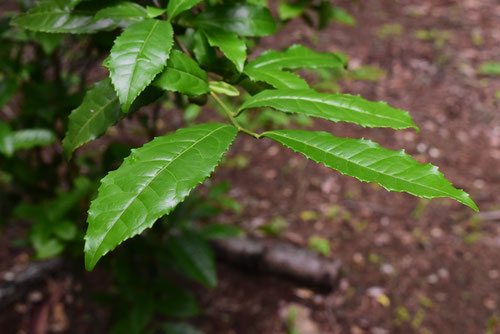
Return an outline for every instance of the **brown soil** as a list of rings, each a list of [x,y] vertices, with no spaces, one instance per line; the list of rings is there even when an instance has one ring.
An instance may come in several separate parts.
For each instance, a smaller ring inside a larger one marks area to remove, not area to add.
[[[275,280],[236,272],[228,268],[221,270],[221,284],[206,297],[207,313],[202,321],[208,333],[283,333],[287,330],[279,311],[291,302],[305,305],[312,310],[312,318],[320,325],[321,333],[482,333],[489,329],[495,332],[494,323],[500,315],[500,226],[497,221],[478,220],[470,210],[448,200],[421,201],[405,194],[388,193],[383,189],[335,174],[265,140],[257,144],[251,138],[239,141],[235,154],[244,154],[251,158],[247,169],[221,171],[217,177],[231,180],[234,196],[245,206],[244,228],[251,230],[277,216],[284,217],[291,225],[283,235],[306,245],[309,236],[319,235],[331,241],[333,257],[343,259],[345,273],[339,289],[330,293],[305,293],[300,289]],[[349,126],[318,122],[315,127],[338,135],[371,138],[393,149],[403,148],[418,159],[436,164],[457,186],[465,188],[478,203],[482,211],[498,210],[500,206],[500,116],[495,92],[500,89],[500,80],[478,76],[475,70],[481,62],[497,58],[500,53],[500,5],[495,1],[367,1],[360,5],[344,4],[359,21],[355,29],[334,25],[318,34],[298,20],[285,28],[278,37],[264,40],[261,47],[284,47],[292,43],[302,43],[324,51],[342,51],[348,54],[352,65],[364,64],[377,65],[387,72],[380,82],[343,81],[342,90],[376,100],[383,100],[410,112],[421,129],[420,133],[405,131],[396,134],[388,130],[370,130]],[[416,39],[417,30],[439,31],[448,38],[443,44]],[[381,32],[387,24],[399,25],[400,32],[383,38]],[[305,211],[316,211],[319,217],[310,221],[301,219]],[[485,42],[474,44],[472,34],[480,34]],[[327,213],[333,209],[340,212],[332,217]]]

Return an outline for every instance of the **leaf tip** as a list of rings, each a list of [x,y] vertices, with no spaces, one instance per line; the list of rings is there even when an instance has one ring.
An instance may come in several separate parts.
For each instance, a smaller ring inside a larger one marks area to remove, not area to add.
[[[466,192],[463,192],[463,193],[460,199],[459,200],[461,203],[467,206],[473,210],[473,211],[478,212],[480,211],[479,207],[477,205],[472,199]]]

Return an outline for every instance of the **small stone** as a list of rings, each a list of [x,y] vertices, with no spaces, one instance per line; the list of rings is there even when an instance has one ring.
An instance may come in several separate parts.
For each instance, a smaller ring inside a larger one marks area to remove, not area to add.
[[[382,246],[386,245],[390,242],[391,238],[389,234],[387,233],[380,233],[375,237],[374,242],[376,246]]]
[[[385,216],[381,218],[380,223],[381,225],[385,227],[386,225],[387,227],[390,223],[390,218]]]
[[[490,279],[496,279],[500,277],[500,272],[497,270],[493,269],[488,272],[488,275]]]
[[[39,291],[33,291],[29,293],[28,297],[28,301],[32,303],[36,303],[42,300],[43,298],[43,294]]]
[[[266,154],[269,156],[274,156],[278,154],[280,150],[278,146],[274,145],[272,146],[267,150]]]
[[[380,296],[385,294],[385,292],[383,288],[381,287],[375,286],[367,289],[367,295],[373,298],[376,298]]]
[[[19,303],[14,306],[14,310],[18,313],[23,314],[27,312],[28,310],[27,306],[28,305]]]
[[[427,277],[427,280],[430,285],[431,284],[435,284],[439,281],[439,277],[435,274],[432,274]]]
[[[497,304],[495,300],[493,298],[489,297],[483,301],[483,305],[489,310],[495,310],[497,308]]]
[[[441,238],[443,235],[444,234],[442,229],[435,227],[436,228],[432,228],[430,233],[432,237],[437,238]]]
[[[9,271],[4,273],[3,278],[6,281],[13,281],[15,278],[15,274],[13,272]]]
[[[362,254],[358,252],[357,251],[354,255],[353,253],[353,260],[356,264],[360,265],[364,264],[364,258]]]
[[[480,189],[484,188],[485,184],[485,181],[481,179],[476,179],[473,183],[474,187],[478,188],[476,189]]]
[[[389,330],[379,327],[373,327],[370,331],[371,334],[389,334],[390,332]]]
[[[416,148],[417,152],[422,153],[424,153],[427,149],[427,145],[423,143],[419,143]]]
[[[429,155],[433,158],[438,158],[440,155],[440,150],[436,148],[432,147],[429,151]]]
[[[380,269],[383,274],[388,275],[392,275],[396,272],[395,271],[394,267],[390,264],[383,264]]]
[[[447,280],[449,277],[449,271],[445,268],[440,268],[438,271],[438,276],[443,279]]]
[[[364,330],[357,326],[351,326],[350,331],[351,334],[364,334],[365,332]]]
[[[314,296],[314,292],[313,291],[308,289],[298,288],[297,290],[296,288],[294,292],[297,297],[304,299],[309,299]]]
[[[277,171],[274,169],[270,169],[266,171],[265,171],[263,175],[265,179],[271,179],[269,180],[276,178],[277,175]]]

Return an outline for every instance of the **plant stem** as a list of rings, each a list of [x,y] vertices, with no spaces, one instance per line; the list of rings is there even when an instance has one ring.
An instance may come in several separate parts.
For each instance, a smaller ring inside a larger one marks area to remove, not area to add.
[[[213,92],[209,93],[214,99],[221,107],[232,124],[236,127],[238,131],[245,133],[257,139],[259,139],[260,138],[260,134],[258,134],[252,131],[241,126],[235,118],[234,115],[235,115],[223,101]]]

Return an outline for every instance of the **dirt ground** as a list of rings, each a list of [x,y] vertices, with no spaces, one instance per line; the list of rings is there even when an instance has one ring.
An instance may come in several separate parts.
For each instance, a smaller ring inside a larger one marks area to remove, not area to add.
[[[216,180],[229,180],[232,186],[231,195],[242,204],[244,211],[239,217],[227,214],[220,220],[237,224],[250,233],[257,233],[259,227],[278,217],[290,224],[280,237],[306,247],[310,236],[320,236],[330,241],[332,259],[340,259],[344,265],[339,287],[329,292],[317,291],[276,278],[239,271],[221,263],[218,268],[220,282],[217,288],[198,292],[205,313],[193,322],[208,334],[292,333],[286,323],[293,306],[297,311],[296,324],[300,333],[374,333],[500,333],[500,220],[490,219],[489,214],[500,209],[500,79],[478,75],[476,70],[483,61],[500,60],[500,3],[496,0],[399,0],[379,0],[356,3],[340,1],[340,5],[349,10],[357,20],[356,28],[334,24],[318,33],[298,19],[290,23],[275,37],[262,39],[261,49],[286,47],[292,43],[302,43],[318,50],[344,52],[349,56],[351,69],[366,65],[379,66],[386,74],[375,82],[347,79],[341,81],[342,91],[360,95],[373,100],[383,100],[410,112],[421,129],[419,133],[408,131],[394,132],[383,129],[364,129],[354,126],[317,122],[314,127],[340,136],[367,137],[395,150],[402,148],[422,161],[435,163],[454,184],[470,193],[483,212],[479,215],[450,200],[423,201],[404,194],[387,192],[379,187],[336,174],[266,140],[239,139],[229,157],[246,156],[249,164],[240,168],[223,167],[215,174]],[[0,333],[6,323],[20,324],[12,332],[26,332],[26,309],[18,305],[0,320]],[[67,316],[90,311],[83,303],[76,303]],[[90,323],[83,322],[77,332],[96,332]],[[66,279],[61,282],[76,289],[81,297],[82,286]],[[9,251],[0,249],[0,257],[6,258]],[[8,241],[10,231],[1,236]],[[19,261],[26,261],[21,252]]]
[[[256,145],[251,139],[240,141],[233,155],[244,154],[251,158],[248,167],[241,170],[223,170],[218,173],[218,178],[231,180],[234,196],[244,205],[245,213],[241,225],[250,231],[276,217],[282,217],[290,224],[283,237],[305,245],[310,236],[318,235],[328,239],[332,247],[332,257],[343,260],[344,274],[338,289],[328,294],[317,293],[278,280],[243,274],[225,267],[220,271],[221,281],[219,287],[205,296],[207,313],[200,321],[209,333],[286,333],[282,314],[292,303],[304,306],[322,333],[486,333],[499,333],[500,308],[500,221],[481,219],[466,208],[447,200],[422,201],[405,194],[389,193],[378,187],[341,176],[266,141]],[[291,43],[303,43],[320,50],[343,51],[349,55],[352,67],[362,65],[377,65],[387,73],[377,83],[349,80],[342,81],[343,91],[385,101],[410,112],[421,129],[420,133],[405,131],[396,134],[389,130],[369,130],[356,127],[318,122],[315,127],[339,135],[371,138],[393,149],[402,148],[422,161],[435,163],[459,187],[466,189],[478,203],[484,213],[500,209],[500,102],[494,95],[500,88],[500,80],[477,75],[476,70],[483,61],[498,59],[500,52],[500,3],[496,1],[450,1],[429,0],[425,1],[365,1],[360,6],[344,3],[359,22],[355,28],[333,25],[318,34],[300,21],[292,22],[278,37],[264,40],[261,47],[284,47]]]

